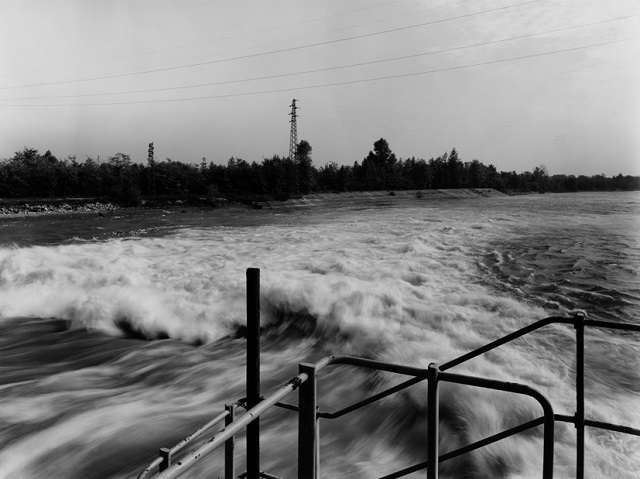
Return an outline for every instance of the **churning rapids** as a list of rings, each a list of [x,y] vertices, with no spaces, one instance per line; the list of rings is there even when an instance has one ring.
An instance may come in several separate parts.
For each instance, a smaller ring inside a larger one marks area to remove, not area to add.
[[[442,363],[544,317],[583,311],[591,318],[636,323],[640,320],[640,193],[632,192],[434,200],[384,198],[350,203],[320,202],[262,211],[216,210],[117,212],[114,217],[52,216],[0,219],[0,478],[133,478],[165,446],[170,447],[244,394],[245,341],[239,333],[245,321],[245,269],[258,266],[262,277],[262,390],[265,395],[297,374],[297,365],[333,354],[347,354],[424,367],[434,361]],[[339,420],[321,420],[321,477],[375,478],[425,459],[426,423],[426,385],[421,384]],[[556,413],[572,415],[575,410],[574,376],[574,331],[564,326],[549,327],[451,370],[532,385],[551,399]],[[590,329],[586,336],[586,415],[592,419],[640,428],[640,349],[637,336]],[[538,404],[528,398],[453,385],[441,384],[441,453],[542,415]],[[442,478],[541,478],[542,436],[538,428],[442,464]],[[586,477],[637,479],[640,468],[640,441],[632,436],[587,428]],[[262,469],[281,477],[295,477],[297,427],[294,413],[278,409],[262,419]],[[347,367],[333,367],[320,377],[320,408],[332,411],[401,379]],[[555,478],[571,478],[575,470],[575,428],[559,422],[556,429]],[[221,454],[215,454],[198,469],[215,478],[223,475]],[[244,453],[244,441],[238,441],[238,454]]]

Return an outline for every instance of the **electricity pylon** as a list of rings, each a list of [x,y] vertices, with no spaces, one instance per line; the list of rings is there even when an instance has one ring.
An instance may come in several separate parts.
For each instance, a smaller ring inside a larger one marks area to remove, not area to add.
[[[299,108],[296,105],[296,99],[292,99],[291,112],[290,114],[291,118],[290,122],[291,124],[290,138],[289,153],[289,158],[294,161],[297,148],[297,114],[296,110]]]
[[[151,171],[150,182],[150,193],[154,195],[156,194],[156,186],[155,177],[156,171],[155,167],[154,146],[153,142],[150,142],[148,150],[148,165]]]

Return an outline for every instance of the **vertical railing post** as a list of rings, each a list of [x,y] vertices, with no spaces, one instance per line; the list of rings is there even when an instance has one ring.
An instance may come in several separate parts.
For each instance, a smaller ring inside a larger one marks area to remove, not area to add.
[[[159,449],[159,455],[162,459],[162,461],[159,466],[159,472],[161,472],[165,470],[169,467],[171,466],[171,452],[170,448],[166,448],[164,447]]]
[[[578,314],[574,316],[574,324],[576,331],[576,413],[574,418],[576,430],[576,479],[583,479],[584,475],[584,453],[585,439],[584,435],[585,431],[584,420],[584,323],[585,319],[584,316]]]
[[[543,452],[543,479],[553,479],[554,463],[554,452],[555,430],[555,420],[553,410],[551,405],[547,400],[547,406],[545,409],[544,413]]]
[[[319,468],[319,452],[317,421],[316,373],[316,366],[312,364],[299,364],[299,372],[308,374],[308,379],[299,387],[299,411],[298,434],[298,477],[308,479],[317,479]]]
[[[427,412],[428,416],[427,433],[427,479],[438,479],[438,460],[439,450],[438,446],[439,434],[439,394],[438,390],[439,382],[439,369],[437,363],[431,363],[428,367],[427,377],[428,385],[428,393]]]
[[[225,443],[225,479],[235,479],[235,459],[234,455],[235,445],[235,436],[231,436]],[[233,422],[235,418],[235,404],[225,405],[225,409],[229,414],[225,418],[225,428],[230,426]]]
[[[256,268],[248,268],[246,272],[247,288],[247,372],[246,376],[247,400],[247,409],[254,407],[260,402],[260,270]],[[258,417],[246,427],[247,453],[247,479],[260,479],[260,448],[259,439],[260,430]]]

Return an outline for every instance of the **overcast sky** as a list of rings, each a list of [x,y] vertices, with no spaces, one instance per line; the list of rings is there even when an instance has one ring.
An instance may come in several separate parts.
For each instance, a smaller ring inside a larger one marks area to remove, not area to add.
[[[149,141],[155,144],[156,158],[198,163],[203,158],[224,165],[231,156],[259,162],[265,157],[288,154],[291,99],[298,99],[298,140],[307,139],[313,148],[313,161],[319,167],[331,161],[344,165],[363,160],[377,139],[384,137],[398,157],[434,158],[455,147],[463,161],[477,159],[505,171],[528,171],[543,163],[551,174],[640,174],[640,3],[636,0],[404,0],[231,1],[159,0],[0,0],[0,158],[8,158],[25,146],[83,160],[88,156],[105,158],[119,152],[145,163]]]

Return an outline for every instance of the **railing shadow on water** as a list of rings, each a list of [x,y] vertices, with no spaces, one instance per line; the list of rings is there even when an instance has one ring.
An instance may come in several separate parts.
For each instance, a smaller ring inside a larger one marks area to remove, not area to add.
[[[585,426],[640,436],[640,429],[587,419],[584,412],[584,334],[587,327],[640,332],[640,325],[586,319],[581,313],[570,317],[547,317],[466,354],[440,365],[433,363],[425,369],[349,356],[329,356],[313,364],[299,364],[299,374],[265,398],[260,397],[259,358],[259,303],[260,271],[251,267],[247,272],[247,397],[226,406],[224,411],[171,448],[161,448],[159,454],[136,478],[144,479],[158,468],[157,479],[166,479],[179,477],[224,444],[225,479],[243,478],[254,479],[262,478],[277,479],[274,475],[260,470],[259,443],[259,417],[276,406],[298,412],[298,477],[302,479],[318,479],[320,469],[319,432],[318,419],[336,419],[423,381],[427,381],[427,435],[426,460],[382,477],[379,479],[394,479],[425,469],[427,479],[438,479],[438,464],[543,424],[542,479],[553,478],[554,438],[555,422],[573,423],[576,429],[576,479],[584,478],[584,448]],[[573,416],[555,414],[551,402],[541,393],[528,385],[446,372],[450,369],[496,348],[551,324],[562,324],[574,327],[576,334],[576,410]],[[439,385],[442,381],[529,396],[536,400],[542,408],[542,416],[460,448],[440,455],[438,449],[439,409]],[[317,396],[317,375],[324,367],[347,365],[410,376],[408,380],[333,412],[319,412]],[[235,434],[246,428],[247,445],[247,471],[236,477],[235,458]],[[183,455],[176,462],[173,458],[190,443],[221,422],[225,420],[225,427],[194,450]],[[297,390],[299,394],[298,407],[280,401]],[[236,419],[237,407],[246,408],[246,412]]]

